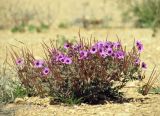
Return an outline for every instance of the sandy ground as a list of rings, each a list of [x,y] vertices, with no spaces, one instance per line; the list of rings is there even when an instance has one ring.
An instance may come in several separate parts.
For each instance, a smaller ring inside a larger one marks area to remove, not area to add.
[[[113,103],[107,103],[103,105],[93,105],[81,104],[80,106],[74,105],[75,106],[55,105],[46,105],[48,104],[47,100],[42,100],[38,98],[31,98],[26,101],[21,100],[17,100],[15,104],[9,104],[3,107],[2,110],[5,114],[4,116],[11,114],[14,116],[159,116],[160,110],[159,111],[160,103],[160,96],[158,95],[151,95],[143,96],[139,94],[135,93],[137,89],[126,89],[127,96],[129,98],[135,98],[130,102],[125,102],[121,104]],[[1,112],[0,113],[0,114],[4,115]]]

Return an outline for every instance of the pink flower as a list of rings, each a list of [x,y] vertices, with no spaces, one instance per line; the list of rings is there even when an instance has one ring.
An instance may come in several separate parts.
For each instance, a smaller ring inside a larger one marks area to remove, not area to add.
[[[95,54],[97,52],[97,48],[96,47],[92,47],[90,50],[91,55],[92,54]]]
[[[24,63],[24,59],[23,58],[19,58],[16,60],[16,64],[19,65],[23,65]]]
[[[72,46],[73,50],[77,51],[81,49],[83,47],[80,45],[74,45]]]
[[[71,64],[72,62],[71,58],[66,57],[64,60],[64,63],[67,64]]]
[[[104,46],[105,43],[101,41],[100,41],[96,43],[96,46],[99,48],[105,47]]]
[[[114,44],[114,48],[116,48],[116,49],[121,47],[121,43],[119,42],[114,42],[113,46]]]
[[[61,61],[61,59],[65,56],[63,54],[59,53],[56,57],[56,61]]]
[[[140,59],[138,58],[136,58],[135,63],[137,65],[141,64],[140,63]]]
[[[109,41],[106,41],[104,46],[106,49],[111,48],[113,47],[113,43]]]
[[[136,43],[137,48],[139,52],[142,52],[144,48],[143,45],[140,40],[137,40]]]
[[[34,67],[37,68],[42,68],[44,65],[44,61],[42,60],[35,60],[34,63]]]
[[[142,69],[147,69],[147,64],[143,62],[142,63],[141,65]]]
[[[116,54],[115,52],[116,58],[120,59],[124,59],[125,55],[125,52],[121,51],[117,51]]]
[[[50,69],[47,67],[45,67],[42,72],[44,76],[45,75],[48,75],[50,73]]]
[[[80,58],[78,59],[82,59],[87,58],[88,54],[88,52],[84,50],[82,50],[79,52]]]
[[[107,51],[107,55],[110,56],[114,53],[113,52],[112,48],[108,48]]]
[[[103,48],[99,48],[98,51],[100,53],[104,52],[106,50]]]
[[[102,51],[104,52],[99,53],[102,58],[106,58],[107,56],[106,52]]]
[[[65,43],[64,46],[65,49],[67,49],[71,47],[72,46],[68,43]]]
[[[65,63],[65,58],[63,57],[58,60],[62,63]]]

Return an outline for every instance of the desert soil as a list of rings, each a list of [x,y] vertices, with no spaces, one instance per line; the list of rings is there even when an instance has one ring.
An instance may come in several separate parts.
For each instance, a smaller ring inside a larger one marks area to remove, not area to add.
[[[129,99],[130,98],[133,98],[132,101],[120,104],[116,103],[107,103],[103,105],[93,105],[81,104],[80,106],[76,105],[72,106],[58,105],[48,105],[49,103],[47,98],[45,99],[35,98],[19,99],[16,100],[16,103],[12,104],[9,104],[3,107],[0,112],[1,115],[8,116],[12,115],[19,116],[159,116],[160,112],[159,108],[160,106],[160,99],[159,95],[151,95],[143,96],[139,94],[135,94],[136,90],[137,89],[128,89],[127,88],[126,93],[128,92],[131,93],[127,95]],[[3,114],[1,113],[3,110]]]

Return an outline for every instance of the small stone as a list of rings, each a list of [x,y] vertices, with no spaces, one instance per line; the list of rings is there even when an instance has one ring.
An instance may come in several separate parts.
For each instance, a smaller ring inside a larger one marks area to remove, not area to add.
[[[76,105],[73,106],[74,108],[78,108],[78,106]]]
[[[81,106],[86,106],[88,104],[82,103],[81,102]]]
[[[131,116],[131,114],[129,113],[123,112],[121,112],[119,113],[114,114],[117,116]]]
[[[24,99],[20,98],[16,98],[14,102],[14,103],[19,104],[25,104],[25,103]]]
[[[24,99],[26,102],[29,98],[30,97],[24,97]]]
[[[139,82],[140,81],[130,81],[132,82],[128,82],[126,85],[127,88],[136,87],[138,86]]]

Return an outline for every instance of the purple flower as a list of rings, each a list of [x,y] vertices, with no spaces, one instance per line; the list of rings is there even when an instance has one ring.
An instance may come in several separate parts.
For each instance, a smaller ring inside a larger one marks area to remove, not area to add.
[[[120,42],[116,42],[112,45],[114,45],[114,49],[115,47],[116,49],[121,47],[121,43]]]
[[[136,46],[142,45],[142,42],[139,40],[136,41]]]
[[[98,46],[96,47],[100,48],[104,47],[104,42],[100,41],[96,43],[95,46]]]
[[[80,50],[80,48],[83,46],[79,45],[73,45],[72,47],[75,51]]]
[[[59,59],[60,62],[65,63],[65,57],[63,57]]]
[[[114,53],[113,52],[112,48],[108,48],[107,51],[107,55],[110,56]]]
[[[147,69],[147,64],[143,62],[142,63],[141,65],[142,69]]]
[[[50,73],[50,69],[47,67],[45,67],[42,72],[44,76],[45,75],[48,75]]]
[[[59,53],[56,57],[56,61],[60,61],[64,56],[64,55]]]
[[[144,48],[143,49],[143,45],[140,40],[137,40],[136,43],[137,48],[139,52],[142,52]]]
[[[64,63],[67,64],[71,64],[72,62],[71,58],[66,57],[64,60]]]
[[[64,46],[65,49],[67,49],[71,47],[69,43],[65,43]]]
[[[126,54],[122,51],[118,51],[115,53],[116,57],[116,58],[121,59],[123,59],[125,55]]]
[[[140,46],[137,46],[139,52],[142,52],[143,50],[143,45],[138,45]]]
[[[87,57],[88,53],[87,51],[83,50],[82,49],[79,53],[80,58],[78,59],[83,59]]]
[[[116,57],[116,53],[113,52],[111,56],[115,58]]]
[[[110,48],[114,47],[113,46],[112,42],[108,41],[104,43],[106,44],[103,46],[107,49]]]
[[[34,63],[34,67],[37,68],[42,68],[44,64],[44,61],[42,60],[36,60],[32,63]]]
[[[135,63],[137,65],[141,64],[140,63],[140,59],[138,58],[136,58]]]
[[[91,55],[92,54],[95,54],[97,52],[97,48],[93,46],[90,50]]]
[[[16,60],[16,64],[19,65],[23,65],[24,63],[24,59],[23,58],[19,58]]]
[[[99,48],[98,52],[100,53],[104,52],[104,48]]]
[[[107,55],[106,52],[102,51],[104,52],[99,53],[102,58],[106,58]]]

